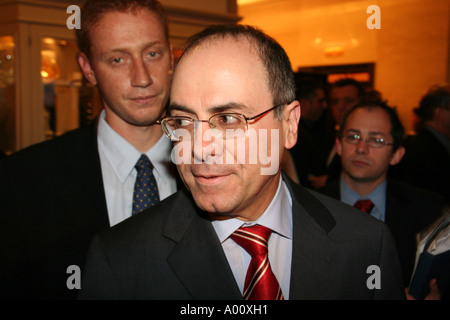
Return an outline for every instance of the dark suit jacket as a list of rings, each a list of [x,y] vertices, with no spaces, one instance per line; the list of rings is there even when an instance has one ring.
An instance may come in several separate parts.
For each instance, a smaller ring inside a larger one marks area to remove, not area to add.
[[[115,226],[94,239],[89,253],[80,293],[80,299],[225,299],[231,300],[243,299],[211,222],[198,210],[186,189],[182,189],[158,205]],[[391,234],[384,224],[340,202],[308,190],[289,181],[288,183],[293,200],[293,245],[290,299],[391,299],[402,298],[404,294],[397,255]],[[381,268],[381,289],[369,290],[366,285],[369,275],[366,268],[375,264]]]
[[[32,146],[7,157],[0,164],[0,288],[0,297],[7,298],[46,299],[76,299],[77,290],[68,290],[66,282],[73,272],[67,273],[67,268],[71,265],[76,265],[83,269],[86,254],[93,236],[103,230],[109,228],[109,224],[97,143],[97,124],[75,130],[55,139]]]
[[[404,286],[408,287],[410,282],[415,260],[416,248],[416,241],[415,234],[429,226],[442,214],[442,209],[445,203],[444,199],[438,195],[388,178],[387,185],[386,196],[385,221],[393,234],[399,256],[402,269]],[[335,182],[318,190],[324,194],[339,200],[340,198],[340,191],[339,182]]]
[[[86,252],[93,236],[109,226],[97,145],[96,125],[91,126],[73,131],[53,140],[35,145],[18,152],[4,159],[0,166],[0,264],[1,296],[6,298],[51,299],[76,298],[76,291],[67,290],[66,281],[70,274],[65,273],[69,265],[83,266]]]
[[[421,128],[415,136],[410,137],[405,145],[406,149],[406,153],[401,162],[397,165],[392,167],[390,172],[390,176],[398,180],[441,194],[450,205],[450,155],[438,139],[426,128]]]

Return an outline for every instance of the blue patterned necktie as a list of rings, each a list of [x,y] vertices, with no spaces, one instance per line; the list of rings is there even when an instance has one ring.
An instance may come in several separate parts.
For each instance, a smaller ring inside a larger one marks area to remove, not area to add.
[[[133,203],[132,214],[136,214],[147,208],[152,206],[160,201],[158,189],[156,181],[152,171],[153,167],[148,157],[144,154],[142,154],[135,166],[137,172],[137,176],[135,184],[133,199]]]

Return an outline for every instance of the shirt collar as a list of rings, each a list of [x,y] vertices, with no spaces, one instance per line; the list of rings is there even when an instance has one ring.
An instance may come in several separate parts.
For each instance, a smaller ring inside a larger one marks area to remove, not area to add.
[[[98,138],[99,149],[101,148],[118,178],[123,184],[133,170],[142,153],[138,150],[115,131],[113,130],[105,120],[105,110],[102,110],[99,117]],[[167,176],[163,173],[168,171],[167,166],[170,161],[171,142],[163,135],[161,137],[153,147],[145,153],[148,156],[154,167],[154,174],[162,177]]]
[[[268,207],[260,217],[256,221],[250,222],[243,222],[242,220],[235,218],[224,220],[215,220],[211,222],[219,238],[220,242],[227,240],[232,233],[240,227],[244,225],[251,225],[258,224],[269,228],[280,235],[287,238],[292,239],[292,199],[284,182],[280,176],[279,180],[279,184],[275,195]]]
[[[157,142],[150,150],[146,152],[146,156],[147,155],[151,161],[154,167],[153,173],[159,181],[163,182],[171,176],[169,167],[173,165],[171,158],[171,153],[173,145],[169,139],[163,134],[162,134],[160,139]]]

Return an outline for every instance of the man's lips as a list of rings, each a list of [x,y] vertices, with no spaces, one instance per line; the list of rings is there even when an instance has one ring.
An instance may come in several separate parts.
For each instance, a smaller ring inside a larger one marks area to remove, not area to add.
[[[147,104],[153,101],[157,96],[155,95],[147,95],[145,96],[138,96],[129,98],[129,100],[133,101],[134,103],[141,104]]]
[[[215,185],[220,183],[224,181],[229,175],[230,174],[194,174],[194,177],[197,182],[198,183],[204,185]]]
[[[352,162],[351,163],[356,166],[362,167],[364,166],[368,166],[369,164],[369,163],[363,160],[355,159],[350,161]]]

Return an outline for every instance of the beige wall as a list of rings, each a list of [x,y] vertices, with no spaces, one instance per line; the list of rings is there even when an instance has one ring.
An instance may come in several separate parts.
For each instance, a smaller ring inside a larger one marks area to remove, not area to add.
[[[381,91],[390,104],[398,107],[399,114],[407,130],[412,130],[410,119],[412,110],[418,103],[421,97],[430,86],[436,83],[449,81],[449,37],[450,0],[314,0],[271,0],[240,6],[238,14],[244,18],[240,22],[258,26],[281,43],[290,57],[294,70],[300,67],[309,66],[375,62],[375,88]],[[339,56],[328,56],[324,54],[323,47],[318,47],[314,40],[320,37],[324,41],[336,40],[350,44]],[[370,15],[366,13],[367,6],[377,4],[381,11],[381,29],[369,30],[365,23]],[[349,39],[355,39],[358,45],[352,48]]]
[[[236,14],[237,10],[236,0],[194,0],[190,1],[180,0],[160,0],[167,12],[169,19],[169,27],[170,39],[174,48],[183,49],[186,38],[202,30],[206,27],[212,24],[224,24],[236,22],[240,19]]]
[[[193,10],[198,10],[218,13],[222,14],[223,13],[228,13],[228,0],[197,0],[193,1],[179,0],[160,0],[164,5],[169,6],[173,6],[186,9]]]

